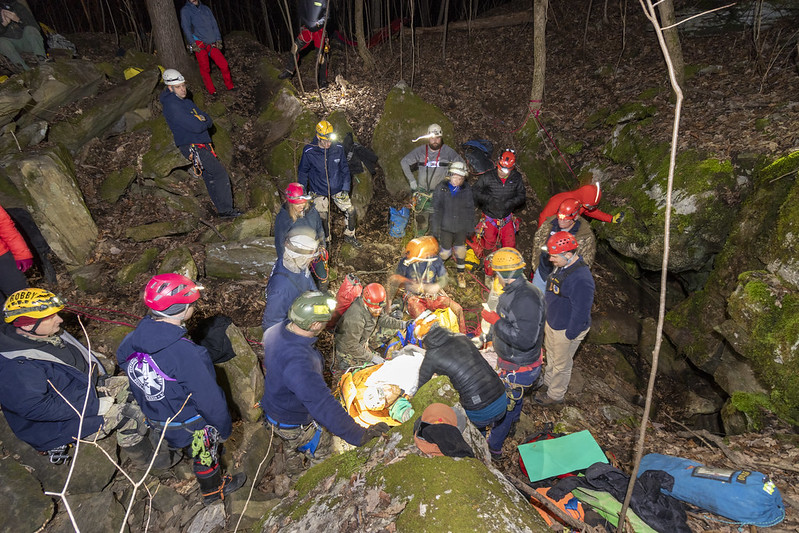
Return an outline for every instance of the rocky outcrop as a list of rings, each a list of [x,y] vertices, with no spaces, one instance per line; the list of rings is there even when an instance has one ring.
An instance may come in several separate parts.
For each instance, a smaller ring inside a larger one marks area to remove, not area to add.
[[[255,124],[259,132],[263,132],[261,141],[265,147],[270,145],[283,138],[290,132],[295,121],[302,111],[302,103],[296,98],[294,86],[286,80],[278,80],[280,70],[274,67],[268,59],[264,58],[258,66],[258,76],[259,80],[255,88],[256,107],[263,110],[257,118]]]
[[[427,140],[421,140],[414,144],[412,140],[427,133],[428,126],[433,123],[439,124],[443,130],[443,142],[452,146],[454,138],[454,128],[451,122],[440,109],[426,102],[414,93],[404,82],[400,81],[387,95],[382,115],[375,128],[371,147],[379,157],[385,176],[385,183],[389,194],[396,196],[410,192],[410,186],[400,166],[400,160],[410,151]]]
[[[217,244],[211,244],[206,247],[206,257],[205,270],[207,276],[229,279],[245,279],[264,280],[268,277],[277,258],[273,238],[262,238],[249,241],[239,242],[228,242]]]
[[[70,59],[41,65],[37,68],[27,72],[23,77],[35,104],[27,110],[23,116],[17,121],[20,126],[25,126],[35,121],[44,120],[52,123],[59,111],[59,107],[68,105],[81,99],[96,95],[100,85],[104,79],[104,75],[91,62],[77,59]]]
[[[0,186],[0,197],[5,207],[23,205],[30,212],[54,253],[71,268],[83,266],[93,251],[98,235],[98,230],[85,203],[76,178],[72,158],[63,148],[56,147],[38,151],[12,155],[0,161],[0,167],[5,171],[11,182],[5,189]]]
[[[229,405],[238,417],[249,422],[257,422],[262,414],[262,409],[258,406],[264,392],[264,379],[258,358],[240,329],[232,323],[225,332],[230,340],[236,356],[230,360],[216,365],[218,381],[228,395]]]

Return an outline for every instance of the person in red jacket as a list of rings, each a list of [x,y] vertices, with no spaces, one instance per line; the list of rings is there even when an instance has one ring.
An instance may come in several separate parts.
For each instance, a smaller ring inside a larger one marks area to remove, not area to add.
[[[613,216],[598,209],[598,205],[601,199],[601,191],[599,182],[595,179],[591,184],[585,185],[574,190],[559,193],[552,196],[542,210],[539,216],[538,225],[540,227],[548,217],[555,215],[561,203],[565,200],[573,197],[581,202],[581,209],[579,215],[589,217],[603,222],[620,223],[624,217],[624,212],[622,211]]]
[[[27,280],[23,273],[33,265],[33,256],[24,239],[16,228],[12,220],[5,210],[0,205],[0,307],[4,304],[7,297],[17,291],[28,287]]]

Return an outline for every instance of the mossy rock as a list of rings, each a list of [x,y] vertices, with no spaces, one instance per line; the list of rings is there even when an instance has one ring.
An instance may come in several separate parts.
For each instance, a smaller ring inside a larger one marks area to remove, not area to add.
[[[92,263],[87,265],[81,266],[70,271],[70,275],[75,286],[81,291],[85,293],[92,294],[100,293],[104,291],[106,282],[105,277],[105,271],[101,263]]]
[[[258,176],[252,181],[249,191],[249,205],[253,207],[266,207],[275,215],[278,213],[282,205],[277,185],[274,180],[266,176]]]
[[[257,238],[264,238],[273,235],[274,214],[266,207],[260,207],[251,210],[231,222],[219,231],[227,240],[236,241],[244,241]]]
[[[767,248],[768,253],[757,250],[756,253],[766,265],[766,269],[775,274],[784,282],[795,290],[799,289],[799,203],[799,182],[791,178],[792,185],[779,210],[776,229],[772,235]],[[789,179],[789,176],[782,179]]]
[[[205,272],[206,276],[227,279],[252,279],[262,281],[268,277],[277,258],[272,238],[263,238],[250,241],[240,242],[229,242],[210,244],[206,247],[206,253]]]
[[[126,237],[137,242],[145,242],[160,237],[185,234],[193,231],[196,227],[196,221],[189,219],[181,219],[174,221],[166,221],[130,227],[126,230]]]
[[[4,513],[3,526],[8,531],[38,531],[52,518],[54,510],[54,502],[50,497],[43,494],[40,484],[25,467],[10,456],[0,460],[0,479],[4,480],[0,488],[0,494],[7,507]]]
[[[543,143],[539,134],[538,124],[533,120],[529,120],[514,136],[518,144],[516,167],[525,175],[539,202],[542,206],[554,194],[576,188],[578,184],[571,172],[566,166],[561,159],[554,160],[545,152]]]
[[[111,172],[103,181],[100,188],[100,195],[103,200],[110,203],[115,203],[125,192],[131,183],[135,178],[136,172],[134,167],[130,166]]]
[[[292,84],[287,80],[278,79],[281,69],[274,66],[268,58],[263,58],[259,63],[257,69],[257,82],[254,91],[255,95],[256,107],[262,110],[255,123],[258,132],[262,132],[262,138],[260,142],[265,147],[270,145],[290,132],[294,122],[302,111],[302,105],[296,97],[296,92]]]
[[[213,128],[211,130],[211,138],[218,158],[226,168],[230,166],[232,162],[234,154],[234,148],[229,129],[224,126],[225,120],[216,121],[215,119]]]
[[[150,269],[157,257],[159,252],[158,248],[149,248],[144,251],[136,262],[122,268],[117,274],[116,278],[119,283],[131,283],[135,281],[139,275],[145,273]]]
[[[443,142],[452,145],[454,137],[454,128],[451,122],[439,108],[426,102],[412,91],[402,80],[389,91],[385,101],[383,114],[375,127],[372,142],[372,148],[379,158],[385,175],[386,188],[390,195],[395,196],[410,193],[410,186],[400,166],[400,160],[414,148],[426,142],[426,138],[413,143],[413,139],[426,134],[430,124],[437,123],[443,128]]]
[[[175,169],[188,167],[189,163],[175,145],[173,136],[163,116],[141,124],[137,129],[148,128],[151,133],[149,150],[142,157],[142,175],[147,178],[157,179],[167,176]]]
[[[169,251],[164,257],[157,271],[158,274],[169,273],[177,273],[194,280],[198,279],[198,269],[189,249],[184,246]]]
[[[631,102],[623,105],[604,119],[604,124],[610,126],[624,123],[641,121],[646,118],[653,116],[656,112],[657,108],[654,106],[647,106],[639,102]]]
[[[264,159],[264,163],[269,174],[277,179],[280,184],[297,181],[297,170],[304,146],[311,141],[315,133],[315,128],[318,118],[311,112],[304,109],[295,120],[290,134],[282,141],[269,150]]]

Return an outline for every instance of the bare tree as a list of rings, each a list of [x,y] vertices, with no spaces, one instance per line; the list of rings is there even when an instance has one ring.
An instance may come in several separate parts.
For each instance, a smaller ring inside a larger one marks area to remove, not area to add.
[[[371,53],[368,49],[364,29],[364,0],[355,0],[354,7],[355,26],[356,30],[357,48],[358,53],[367,68],[371,70],[375,68],[375,61]]]
[[[684,86],[685,76],[685,65],[677,28],[673,0],[662,0],[657,3],[657,7],[661,22],[663,36],[671,61],[678,84],[680,87]]]
[[[146,0],[147,9],[151,21],[157,52],[161,63],[167,68],[176,68],[187,77],[191,77],[195,81],[198,77],[185,47],[173,0]]]
[[[531,102],[531,109],[540,109],[542,105],[545,81],[546,55],[546,46],[545,35],[547,22],[548,0],[534,0],[534,11],[533,15],[534,23],[534,42],[533,49],[534,57],[533,80],[530,98]]]

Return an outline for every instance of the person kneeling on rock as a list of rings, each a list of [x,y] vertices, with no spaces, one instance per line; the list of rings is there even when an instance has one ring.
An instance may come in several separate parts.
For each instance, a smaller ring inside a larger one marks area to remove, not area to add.
[[[329,453],[331,442],[330,432],[354,446],[362,446],[374,438],[388,431],[389,427],[383,422],[365,429],[357,424],[332,394],[323,377],[323,356],[314,346],[318,336],[331,318],[337,302],[329,295],[316,291],[307,291],[297,298],[289,310],[288,319],[268,329],[263,337],[265,378],[264,395],[261,402],[265,421],[284,442],[284,452],[296,451],[318,459]]]
[[[141,463],[149,459],[153,449],[139,431],[143,416],[137,404],[128,401],[127,379],[109,376],[95,354],[60,327],[64,320],[57,314],[65,307],[61,299],[46,289],[30,288],[13,292],[3,308],[4,321],[0,337],[0,404],[8,423],[15,435],[43,454],[48,454],[53,464],[65,464],[69,459],[69,449],[78,434],[84,439],[104,438],[116,429],[117,443],[135,460]],[[83,424],[79,412],[83,409]]]
[[[232,433],[232,423],[224,393],[217,383],[215,371],[208,352],[185,337],[186,333],[185,323],[193,315],[202,287],[182,275],[169,273],[154,276],[144,288],[144,303],[150,310],[150,314],[141,320],[134,331],[127,335],[117,351],[118,363],[128,376],[132,393],[141,406],[151,428],[158,434],[162,433],[170,448],[177,449],[191,446],[194,457],[194,472],[199,484],[205,506],[239,489],[246,482],[246,474],[223,475],[219,460],[219,447]]]

